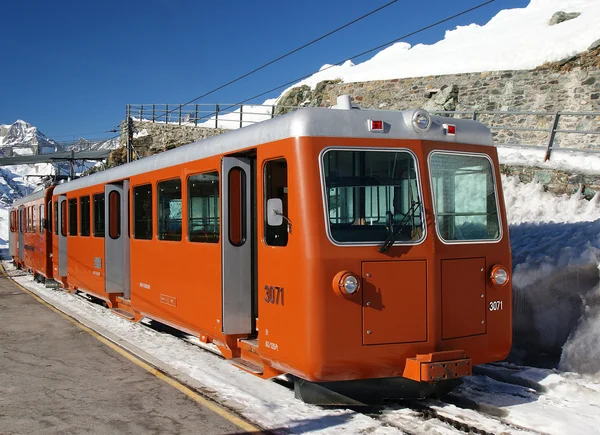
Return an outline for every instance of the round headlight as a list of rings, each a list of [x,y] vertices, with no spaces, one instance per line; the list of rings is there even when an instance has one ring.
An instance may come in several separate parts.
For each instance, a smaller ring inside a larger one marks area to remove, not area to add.
[[[429,114],[424,110],[416,110],[412,117],[412,123],[413,127],[418,133],[422,133],[427,132],[431,125],[431,118]]]
[[[509,280],[509,275],[506,269],[503,266],[497,265],[492,268],[492,270],[490,278],[493,284],[499,287],[501,287],[507,284]]]
[[[351,275],[347,276],[346,276],[344,280],[342,285],[346,293],[350,294],[354,294],[358,289],[359,285],[358,280],[355,276]]]
[[[358,276],[351,272],[347,270],[343,270],[338,273],[334,278],[332,284],[333,289],[340,295],[345,297],[349,297],[355,295],[359,291],[360,287],[360,281]]]

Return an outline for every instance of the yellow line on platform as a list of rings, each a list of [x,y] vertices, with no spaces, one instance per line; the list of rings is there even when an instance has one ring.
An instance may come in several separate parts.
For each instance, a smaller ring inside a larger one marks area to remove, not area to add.
[[[0,262],[0,273],[9,279],[13,284],[36,300],[72,323],[127,359],[145,370],[178,390],[199,404],[203,406],[239,427],[245,431],[255,434],[264,434],[263,431],[213,402],[205,398],[190,388],[173,378],[163,373],[152,366],[98,333],[50,304],[33,292],[15,281],[6,273],[4,267]]]

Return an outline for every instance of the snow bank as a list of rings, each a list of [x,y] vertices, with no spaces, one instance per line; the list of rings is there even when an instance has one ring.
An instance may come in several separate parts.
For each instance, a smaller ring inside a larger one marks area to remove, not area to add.
[[[512,358],[530,364],[554,366],[559,363],[562,369],[592,374],[600,373],[600,274],[598,269],[600,262],[600,195],[596,195],[591,201],[586,201],[580,193],[570,196],[558,196],[544,191],[543,186],[537,183],[522,184],[516,177],[504,177],[503,184],[509,224],[513,258],[514,314],[514,342]]]
[[[413,47],[405,42],[398,42],[364,62],[356,65],[349,61],[339,66],[324,65],[319,72],[293,86],[308,85],[314,88],[320,81],[340,78],[345,82],[354,82],[487,71],[532,69],[546,62],[557,61],[586,50],[600,35],[600,2],[587,0],[532,0],[527,7],[502,10],[486,24],[482,26],[472,24],[447,31],[443,40],[431,45],[418,44]],[[553,14],[558,11],[581,12],[580,17],[552,26],[548,24]]]

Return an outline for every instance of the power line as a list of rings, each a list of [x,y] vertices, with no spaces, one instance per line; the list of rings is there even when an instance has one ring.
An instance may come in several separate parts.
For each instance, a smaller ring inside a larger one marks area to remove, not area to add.
[[[412,32],[368,50],[364,51],[349,58],[346,58],[334,64],[316,71],[292,80],[266,91],[229,106],[221,110],[225,110],[239,106],[244,103],[267,94],[284,87],[298,82],[312,76],[313,75],[318,72],[325,71],[336,66],[338,66],[345,62],[367,54],[393,44],[411,36],[421,33],[434,27],[461,16],[494,2],[496,0],[489,0],[478,5],[448,17]],[[212,116],[211,114],[199,119],[201,119]]]
[[[181,105],[187,105],[195,102],[211,94],[243,79],[289,56],[334,34],[390,6],[399,0],[393,0],[343,25],[317,38],[266,63],[238,77],[203,94]],[[178,109],[177,107],[159,116],[157,119],[167,115]]]

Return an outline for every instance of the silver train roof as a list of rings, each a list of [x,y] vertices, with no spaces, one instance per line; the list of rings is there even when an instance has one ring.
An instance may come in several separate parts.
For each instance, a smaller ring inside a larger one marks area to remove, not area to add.
[[[85,177],[59,185],[54,189],[54,194],[61,194],[90,186],[122,180],[139,174],[209,157],[232,152],[291,137],[335,137],[405,139],[411,139],[493,146],[491,131],[480,122],[445,117],[431,116],[432,125],[426,133],[418,133],[412,128],[411,119],[416,110],[399,111],[314,108],[303,108],[294,112],[202,140]],[[369,119],[383,121],[386,126],[386,132],[370,132],[367,125]],[[450,123],[456,126],[456,136],[447,136],[441,125],[446,123]]]
[[[14,200],[11,207],[17,207],[30,201],[41,199],[45,197],[46,188],[44,188],[26,196],[18,199]]]

